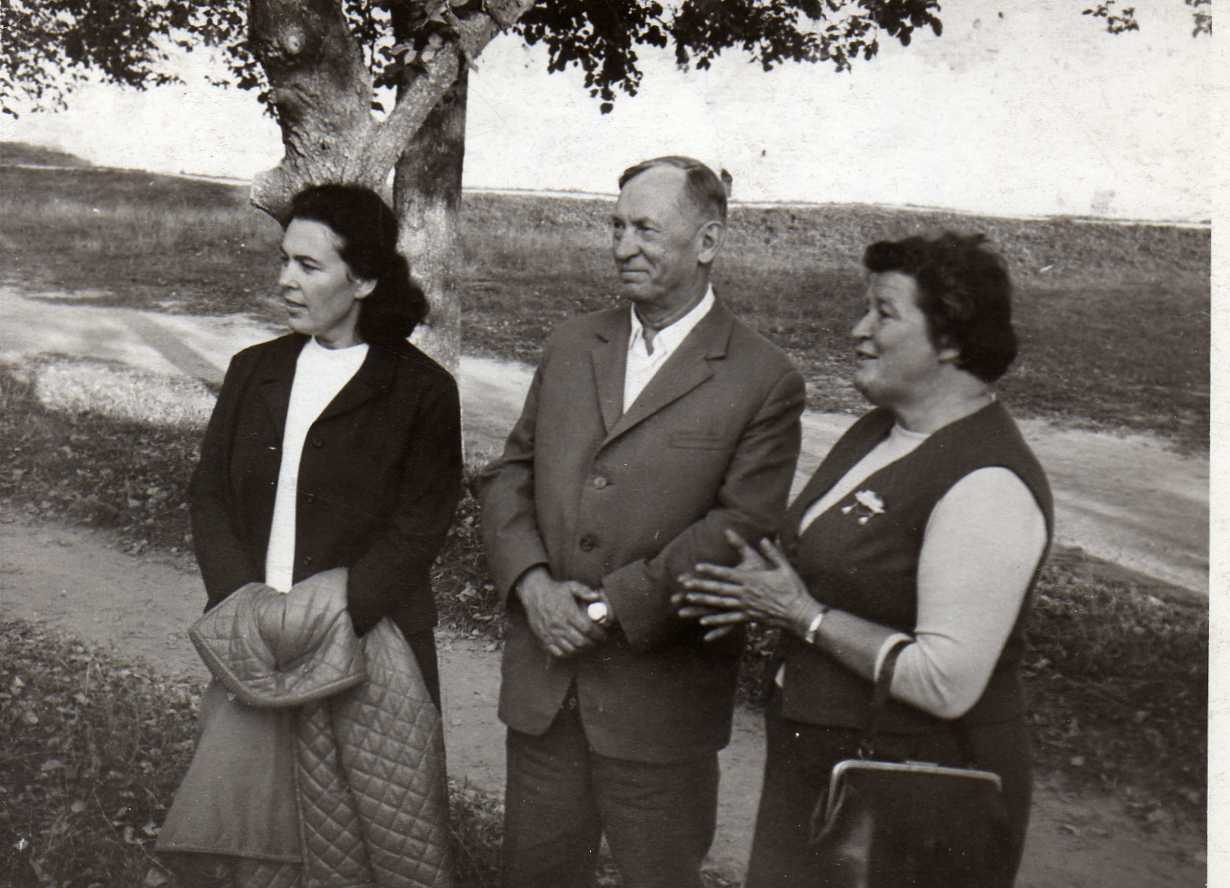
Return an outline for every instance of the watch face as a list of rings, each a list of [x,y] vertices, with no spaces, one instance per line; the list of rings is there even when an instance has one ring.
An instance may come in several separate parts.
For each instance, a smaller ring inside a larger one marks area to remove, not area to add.
[[[586,610],[587,614],[592,621],[597,623],[601,623],[607,618],[609,611],[607,605],[603,602],[593,602],[588,605]]]

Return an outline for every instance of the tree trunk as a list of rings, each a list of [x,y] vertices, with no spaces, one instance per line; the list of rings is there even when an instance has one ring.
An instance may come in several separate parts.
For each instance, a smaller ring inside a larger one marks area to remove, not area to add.
[[[268,77],[286,152],[278,166],[254,178],[251,202],[282,221],[292,196],[307,185],[334,182],[358,183],[383,192],[387,176],[408,142],[455,79],[462,66],[458,51],[440,52],[410,89],[404,91],[386,121],[378,122],[372,115],[373,86],[360,49],[349,31],[338,0],[250,0],[249,33],[253,51]],[[494,32],[488,17],[471,27],[480,51],[486,31]]]
[[[403,224],[398,243],[430,301],[431,315],[415,341],[455,373],[460,360],[460,305],[456,284],[460,253],[460,210],[468,66],[497,34],[511,27],[536,0],[487,0],[458,18],[451,3],[433,0],[450,19],[452,30],[447,46],[420,65],[405,70],[394,108],[382,123],[372,116],[373,85],[360,49],[350,33],[339,0],[249,0],[250,46],[268,77],[286,151],[280,165],[254,178],[251,202],[283,222],[294,194],[308,185],[335,182],[362,184],[383,194],[389,172],[395,169],[394,209]],[[391,8],[395,37],[403,42],[414,37],[409,8],[395,4]]]
[[[462,259],[460,218],[468,81],[468,68],[462,67],[452,87],[428,116],[395,166],[394,205],[401,224],[398,247],[408,258],[413,275],[426,293],[432,310],[427,322],[416,330],[413,342],[455,374],[459,368],[461,341],[461,301],[458,279]]]

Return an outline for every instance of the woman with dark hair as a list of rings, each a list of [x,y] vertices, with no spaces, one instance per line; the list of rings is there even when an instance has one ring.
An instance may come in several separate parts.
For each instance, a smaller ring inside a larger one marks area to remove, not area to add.
[[[311,187],[295,195],[286,220],[278,285],[291,333],[241,351],[232,360],[208,426],[189,490],[193,540],[208,597],[206,613],[189,632],[215,679],[202,700],[201,737],[157,844],[185,884],[369,884],[377,872],[401,874],[400,884],[448,884],[449,858],[439,676],[433,630],[437,614],[429,575],[460,497],[462,465],[458,390],[452,376],[406,340],[427,312],[427,302],[397,250],[397,218],[379,196],[365,187],[332,184]]]
[[[245,583],[262,582],[283,591],[309,576],[334,567],[349,567],[347,602],[356,631],[362,633],[389,615],[408,639],[438,706],[439,684],[433,633],[436,611],[428,571],[442,545],[460,494],[461,458],[458,392],[452,376],[406,340],[427,312],[426,300],[396,248],[398,220],[378,194],[358,186],[330,184],[307,188],[294,197],[283,236],[279,293],[288,315],[289,335],[241,351],[232,361],[207,430],[189,492],[194,543],[211,607]]]
[[[857,756],[876,680],[890,651],[900,649],[879,723],[877,752],[884,757],[963,765],[971,752],[979,767],[999,774],[1012,833],[1011,872],[1019,865],[1030,805],[1031,761],[1020,671],[1032,590],[1052,534],[1052,503],[1046,476],[991,387],[1016,357],[1007,268],[979,237],[949,234],[930,240],[917,237],[873,244],[865,252],[867,308],[852,331],[859,363],[854,384],[875,407],[844,433],[788,510],[780,527],[780,547],[767,539],[754,548],[732,532],[727,535],[742,557],[736,568],[701,563],[683,582],[688,591],[679,613],[710,627],[713,638],[750,619],[782,630],[766,712],[767,762],[747,886],[822,885],[822,861],[811,842],[813,812],[826,793],[834,764]]]

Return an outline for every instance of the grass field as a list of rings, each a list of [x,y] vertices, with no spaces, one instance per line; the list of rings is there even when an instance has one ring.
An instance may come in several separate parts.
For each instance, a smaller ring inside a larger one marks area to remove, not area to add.
[[[1019,412],[1077,424],[1156,433],[1184,450],[1208,447],[1208,232],[1162,228],[1006,221],[842,207],[801,210],[737,208],[719,287],[745,316],[789,350],[806,370],[814,407],[853,410],[857,401],[846,384],[845,332],[859,300],[858,254],[867,240],[940,225],[985,230],[1006,246],[1021,287],[1018,308],[1026,355],[1006,391]],[[190,749],[194,688],[173,684],[141,665],[125,663],[0,617],[0,885],[40,860],[47,884],[135,884],[148,865],[147,847]],[[1130,579],[1107,579],[1067,559],[1050,563],[1041,579],[1027,667],[1040,769],[1081,787],[1112,791],[1147,823],[1200,822],[1206,799],[1208,609],[1168,598]],[[23,288],[94,291],[96,304],[277,317],[269,292],[276,266],[276,226],[245,206],[243,192],[227,186],[127,172],[87,169],[44,171],[0,167],[0,282]],[[198,386],[87,360],[47,357],[39,367],[0,367],[0,506],[9,516],[107,527],[129,552],[185,550],[191,542],[184,503],[207,400]],[[612,303],[604,204],[478,194],[468,201],[465,323],[469,350],[532,361],[550,325],[577,311]],[[455,629],[499,636],[500,622],[479,545],[477,502],[464,499],[435,577],[444,621]],[[455,840],[466,867],[462,885],[490,885],[499,837],[497,811],[485,796],[454,791]],[[757,635],[745,662],[746,685],[753,685],[771,639]]]
[[[73,154],[47,147],[18,142],[0,141],[0,165],[26,165],[82,167],[92,166],[89,162]]]
[[[1017,282],[1016,314],[1023,356],[1000,388],[1019,415],[1051,418],[1067,424],[1153,433],[1188,451],[1207,448],[1209,404],[1209,230],[1093,223],[1072,220],[1024,221],[855,206],[762,209],[734,206],[728,242],[716,273],[716,288],[742,316],[788,351],[807,376],[812,408],[856,411],[862,404],[846,380],[852,368],[848,332],[861,302],[860,254],[875,239],[949,228],[987,233],[1006,253]],[[242,312],[273,320],[282,319],[271,295],[276,272],[278,227],[246,204],[246,192],[238,187],[136,172],[85,168],[48,170],[0,167],[0,244],[7,256],[0,281],[48,290],[91,290],[96,304],[208,313]],[[548,331],[574,313],[615,304],[614,279],[607,248],[607,201],[473,194],[465,202],[465,267],[461,270],[465,350],[474,353],[533,362]]]

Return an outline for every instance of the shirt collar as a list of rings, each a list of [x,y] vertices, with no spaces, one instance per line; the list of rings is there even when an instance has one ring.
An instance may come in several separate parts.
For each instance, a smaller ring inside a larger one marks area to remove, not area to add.
[[[683,316],[671,324],[659,330],[654,339],[656,355],[660,347],[667,352],[673,351],[686,337],[697,324],[704,318],[715,303],[715,297],[711,284],[707,289],[701,301]],[[631,350],[637,342],[643,339],[643,325],[636,313],[635,306],[630,306],[631,328],[627,348]]]

